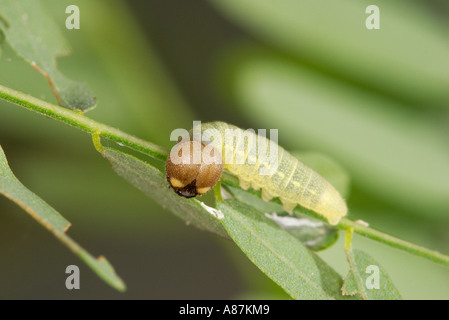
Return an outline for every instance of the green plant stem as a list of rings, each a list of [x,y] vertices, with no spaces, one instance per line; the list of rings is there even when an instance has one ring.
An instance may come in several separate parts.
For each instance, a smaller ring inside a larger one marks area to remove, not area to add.
[[[0,85],[0,98],[12,103],[16,104],[72,126],[94,135],[94,141],[101,136],[141,152],[157,159],[165,161],[169,151],[159,146],[133,136],[111,127],[88,118],[79,112],[69,110],[6,87]],[[428,259],[437,263],[449,266],[449,256],[440,253],[411,243],[376,230],[353,221],[344,217],[336,227],[343,230],[347,231],[352,229],[354,233],[380,242],[388,245]],[[219,188],[214,191],[218,192]]]
[[[353,227],[350,227],[345,230],[345,239],[344,248],[346,251],[350,251],[352,248],[352,241],[353,237],[354,229]]]
[[[216,185],[214,187],[214,193],[216,201],[221,202],[223,202],[223,199],[221,193],[221,181],[218,181]]]
[[[34,111],[77,128],[86,132],[104,137],[111,140],[157,159],[165,161],[169,151],[164,148],[123,132],[115,128],[103,124],[84,116],[81,111],[73,111],[36,98],[18,91],[0,85],[0,98],[13,103]]]
[[[351,220],[347,218],[343,218],[340,222],[336,227],[343,230],[348,230],[353,229],[353,232],[370,239],[375,240],[388,245],[392,247],[400,249],[408,252],[417,256],[423,257],[437,263],[444,265],[449,266],[449,256],[406,241],[368,227],[360,223]]]

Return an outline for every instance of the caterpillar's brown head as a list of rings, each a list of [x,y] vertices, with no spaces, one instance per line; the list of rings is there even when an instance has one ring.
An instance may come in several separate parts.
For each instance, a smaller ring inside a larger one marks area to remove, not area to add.
[[[221,176],[223,170],[223,166],[221,154],[211,144],[205,145],[197,141],[186,141],[184,142],[179,142],[172,150],[166,162],[166,177],[170,185],[177,194],[184,197],[189,198],[204,194],[208,191],[217,183]]]

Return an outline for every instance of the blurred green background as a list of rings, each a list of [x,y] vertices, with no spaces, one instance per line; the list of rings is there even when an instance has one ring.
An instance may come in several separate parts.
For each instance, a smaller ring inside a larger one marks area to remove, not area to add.
[[[331,156],[347,169],[353,181],[348,202],[350,218],[367,220],[372,227],[441,252],[449,253],[449,7],[446,1],[342,1],[262,0],[166,1],[42,0],[72,47],[73,55],[58,59],[58,65],[67,76],[87,83],[97,97],[98,106],[86,116],[170,148],[169,133],[176,128],[190,128],[193,120],[209,121],[222,120],[242,127],[279,129],[279,143],[290,150],[315,150]],[[73,223],[69,235],[95,255],[104,254],[127,284],[128,290],[123,294],[117,293],[99,279],[76,257],[24,212],[7,199],[0,197],[0,299],[53,299],[191,299],[288,298],[285,294],[252,265],[233,243],[189,226],[157,205],[115,174],[94,149],[89,135],[0,100],[0,142],[17,177]],[[385,267],[405,299],[449,299],[449,269],[374,242],[355,236],[354,246],[368,252]],[[0,83],[51,102],[56,102],[44,78],[23,61],[4,42],[0,65]],[[320,255],[344,277],[348,270],[341,240]],[[72,263],[81,268],[81,290],[65,289],[65,267]],[[81,30],[67,30],[65,8],[71,4],[79,5],[81,15]],[[365,8],[372,3],[380,6],[381,30],[367,30]]]

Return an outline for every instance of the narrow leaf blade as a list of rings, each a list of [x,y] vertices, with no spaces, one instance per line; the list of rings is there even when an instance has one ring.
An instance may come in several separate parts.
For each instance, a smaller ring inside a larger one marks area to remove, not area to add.
[[[70,47],[62,35],[58,27],[47,14],[41,5],[40,1],[34,0],[2,0],[0,3],[0,19],[5,22],[0,24],[0,29],[4,34],[6,39],[12,48],[38,71],[44,75],[49,83],[60,105],[67,108],[86,111],[95,107],[95,98],[86,85],[69,79],[58,70],[56,60],[59,57],[68,55],[70,52]]]
[[[0,145],[0,194],[2,194],[16,203],[26,211],[36,220],[53,234],[73,252],[77,255],[101,278],[110,285],[120,291],[124,291],[126,287],[124,283],[118,276],[108,261],[103,256],[97,259],[90,254],[69,237],[65,233],[71,224],[53,208],[35,194],[28,189],[17,179],[9,168],[5,154]]]
[[[221,221],[231,237],[254,264],[279,285],[294,299],[342,299],[341,292],[342,279],[339,275],[316,255],[305,247],[292,236],[283,230],[275,223],[256,210],[235,200],[228,200],[218,203],[218,207],[223,213],[225,217]]]
[[[322,221],[311,219],[303,213],[300,213],[302,208],[297,207],[294,211],[294,217],[285,212],[281,203],[267,202],[263,201],[260,197],[260,192],[256,195],[234,186],[226,185],[225,187],[232,195],[237,200],[251,207],[256,209],[278,224],[278,225],[304,244],[308,248],[315,251],[323,250],[334,244],[338,238],[338,233],[337,229]]]
[[[196,199],[186,199],[177,195],[169,187],[164,174],[157,169],[139,159],[132,156],[110,148],[105,148],[102,154],[112,165],[114,171],[163,207],[168,209],[177,216],[200,229],[209,231],[228,239],[228,235],[218,220]]]

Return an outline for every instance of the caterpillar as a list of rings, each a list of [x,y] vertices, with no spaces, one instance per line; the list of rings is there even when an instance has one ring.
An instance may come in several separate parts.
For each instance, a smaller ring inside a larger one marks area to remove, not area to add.
[[[243,130],[235,126],[222,122],[209,122],[201,125],[201,152],[204,152],[207,145],[214,146],[206,153],[209,154],[211,149],[215,163],[209,164],[203,162],[195,164],[192,170],[188,169],[185,164],[177,165],[173,163],[170,156],[166,163],[167,180],[178,194],[190,197],[207,192],[219,179],[223,168],[236,176],[242,189],[247,189],[251,187],[256,190],[261,190],[262,199],[267,202],[276,197],[280,199],[285,210],[290,213],[298,205],[311,210],[325,217],[331,225],[336,225],[347,212],[347,207],[345,201],[334,187],[326,180],[273,141],[257,134],[250,130]],[[181,142],[176,147],[187,146],[187,142]],[[193,132],[193,140],[198,141],[195,135],[195,126]],[[221,153],[221,159],[217,159],[219,153]],[[203,174],[203,170],[207,170],[207,174]],[[214,153],[217,149],[220,152]]]

